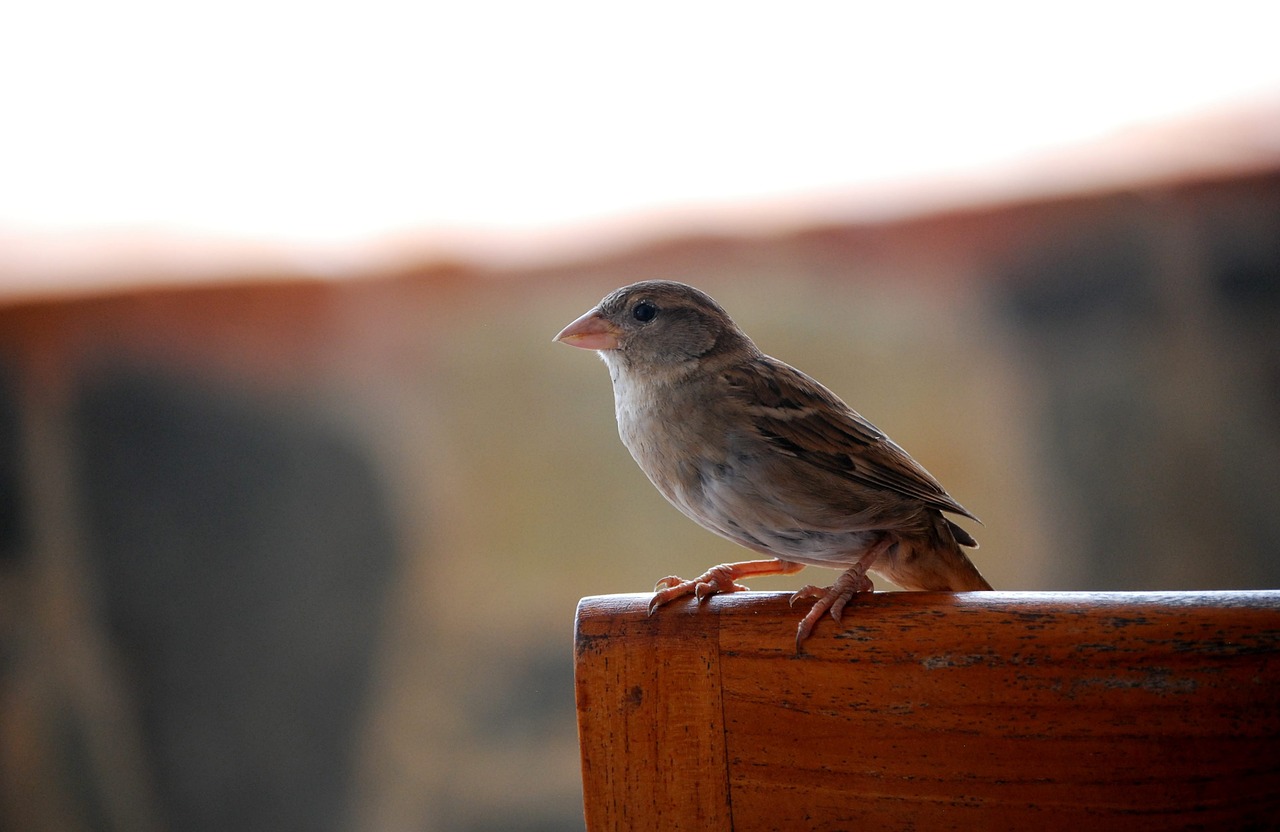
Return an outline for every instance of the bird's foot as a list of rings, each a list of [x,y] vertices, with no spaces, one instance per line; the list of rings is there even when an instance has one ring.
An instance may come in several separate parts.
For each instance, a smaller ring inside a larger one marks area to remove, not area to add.
[[[801,621],[797,629],[796,648],[798,653],[804,640],[810,635],[816,624],[824,613],[829,613],[836,623],[840,623],[842,613],[847,604],[859,593],[873,591],[874,585],[867,576],[865,566],[858,565],[841,574],[832,586],[823,588],[812,585],[805,586],[791,596],[790,603],[793,607],[798,600],[815,600],[814,605]]]
[[[747,587],[736,582],[736,578],[741,576],[735,570],[736,564],[720,564],[709,569],[696,579],[684,580],[676,576],[668,576],[658,581],[655,587],[655,594],[649,605],[649,615],[661,606],[684,596],[692,595],[700,601],[714,594],[741,591],[746,591]]]
[[[659,607],[681,597],[692,595],[700,601],[718,593],[745,591],[749,588],[736,582],[739,578],[765,575],[792,574],[802,569],[804,565],[779,559],[762,560],[720,564],[712,567],[696,579],[684,580],[676,576],[668,576],[657,582],[654,596],[649,603],[649,615]]]

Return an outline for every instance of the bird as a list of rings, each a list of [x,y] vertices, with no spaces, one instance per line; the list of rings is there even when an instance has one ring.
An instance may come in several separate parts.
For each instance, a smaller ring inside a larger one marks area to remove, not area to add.
[[[982,522],[947,493],[937,480],[896,443],[817,380],[760,350],[714,299],[695,287],[669,280],[647,280],[620,287],[564,328],[552,340],[599,353],[610,372],[619,437],[648,479],[670,503],[704,528],[765,557],[716,565],[689,581],[673,575],[658,580],[648,613],[687,595],[701,601],[715,594],[748,589],[738,581],[755,576],[794,574],[808,565],[844,569],[830,587],[805,586],[790,597],[792,606],[805,599],[815,602],[796,628],[797,653],[826,612],[839,625],[844,609],[858,594],[875,590],[868,573],[879,575],[906,590],[973,591],[993,589],[961,547],[978,548],[975,538],[946,514]]]

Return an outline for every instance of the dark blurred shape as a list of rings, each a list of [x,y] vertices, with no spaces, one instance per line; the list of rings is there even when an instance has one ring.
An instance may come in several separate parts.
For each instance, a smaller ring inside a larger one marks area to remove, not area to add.
[[[1247,346],[1251,365],[1245,368],[1258,383],[1249,391],[1269,417],[1271,434],[1280,437],[1280,197],[1259,197],[1238,203],[1216,206],[1209,220],[1211,233],[1207,241],[1207,254],[1214,294],[1221,300],[1224,315],[1232,336]]]
[[[1015,286],[1010,295],[1010,304],[1018,320],[1042,337],[1061,337],[1075,341],[1081,330],[1112,330],[1111,321],[1122,321],[1122,326],[1114,328],[1117,334],[1131,336],[1140,332],[1134,325],[1150,324],[1157,315],[1157,288],[1153,285],[1156,276],[1149,243],[1131,223],[1118,225],[1108,224],[1065,234],[1034,252],[1014,269]],[[1065,364],[1074,358],[1068,353],[1052,353]]]
[[[1258,554],[1280,550],[1280,524],[1273,495],[1280,492],[1277,433],[1280,424],[1280,197],[1275,190],[1250,195],[1201,193],[1194,202],[1159,194],[1143,199],[1118,197],[1087,222],[1063,226],[1013,262],[1001,287],[1045,397],[1042,451],[1061,488],[1055,519],[1060,535],[1080,548],[1073,584],[1108,589],[1266,588],[1280,585],[1280,560]]]
[[[27,544],[24,517],[27,510],[23,495],[23,482],[20,415],[15,375],[7,364],[0,364],[0,567],[17,561]]]
[[[96,378],[83,391],[74,412],[88,558],[100,595],[101,614],[123,659],[123,674],[136,696],[144,746],[155,778],[160,814],[167,828],[189,830],[335,830],[343,828],[354,750],[396,549],[383,490],[368,459],[349,437],[298,408],[279,406],[201,383],[123,369]]]

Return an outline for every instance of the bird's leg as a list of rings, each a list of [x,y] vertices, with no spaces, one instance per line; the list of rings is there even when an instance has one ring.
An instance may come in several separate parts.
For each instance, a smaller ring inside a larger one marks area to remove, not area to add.
[[[810,634],[824,612],[828,612],[839,625],[843,609],[859,592],[873,591],[874,585],[867,575],[868,570],[880,555],[897,543],[892,537],[886,537],[874,545],[850,568],[840,575],[832,586],[825,588],[809,585],[794,593],[789,601],[793,606],[798,599],[816,599],[814,605],[797,627],[796,648],[799,654],[803,642]]]
[[[752,561],[720,564],[712,567],[697,578],[685,581],[676,576],[668,576],[658,581],[655,590],[655,594],[649,605],[650,614],[660,606],[678,598],[693,594],[699,601],[713,594],[747,590],[745,586],[737,583],[737,579],[756,576],[793,574],[804,568],[804,564],[778,559]]]

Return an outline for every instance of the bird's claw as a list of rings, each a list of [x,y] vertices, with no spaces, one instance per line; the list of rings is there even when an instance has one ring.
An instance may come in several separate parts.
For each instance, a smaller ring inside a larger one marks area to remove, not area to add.
[[[803,587],[792,594],[789,599],[789,606],[794,607],[797,601],[804,600],[817,600],[823,597],[829,588],[823,588],[811,584]]]
[[[676,576],[668,576],[659,580],[655,586],[655,593],[648,606],[648,614],[652,615],[657,608],[681,597],[692,595],[700,602],[715,594],[742,591],[749,588],[736,582],[734,571],[729,564],[722,564],[709,569],[696,579],[684,580]]]
[[[829,613],[838,626],[841,622],[842,612],[847,605],[858,593],[874,591],[874,584],[865,574],[850,570],[840,576],[832,586],[825,588],[809,585],[804,587],[793,594],[790,599],[790,603],[793,607],[797,600],[815,599],[815,603],[798,625],[796,639],[796,652],[801,652],[802,643],[810,634],[824,613]]]

